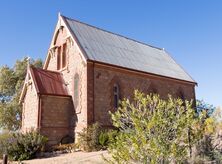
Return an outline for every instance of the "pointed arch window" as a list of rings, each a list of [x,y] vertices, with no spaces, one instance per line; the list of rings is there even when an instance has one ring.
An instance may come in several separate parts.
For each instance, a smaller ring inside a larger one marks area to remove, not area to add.
[[[61,47],[58,47],[57,52],[57,70],[60,70],[61,68]]]
[[[179,98],[184,101],[185,99],[183,91],[179,90],[178,94],[178,98]]]
[[[158,94],[158,91],[156,87],[153,83],[151,83],[149,89],[149,93],[156,94]]]
[[[79,102],[79,76],[77,73],[74,77],[74,104],[75,110],[78,106]]]
[[[180,88],[177,93],[177,98],[181,99],[183,103],[182,104],[184,107],[185,105],[185,99],[186,99],[184,94],[183,89]]]
[[[66,67],[67,63],[67,52],[66,54],[67,50],[67,45],[65,42],[63,45],[57,48],[57,70],[60,70]]]
[[[117,109],[119,105],[120,94],[120,90],[119,85],[115,83],[113,87],[113,94],[114,98],[113,96],[114,100],[114,108]]]
[[[67,45],[65,44],[63,44],[62,58],[62,68],[65,68],[66,67],[67,59],[67,53],[66,55]]]

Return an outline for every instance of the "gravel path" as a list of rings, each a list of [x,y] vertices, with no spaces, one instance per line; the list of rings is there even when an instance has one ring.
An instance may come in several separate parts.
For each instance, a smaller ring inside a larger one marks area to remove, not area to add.
[[[25,161],[24,161],[21,163],[28,164],[101,164],[105,163],[105,162],[102,157],[103,154],[106,158],[110,156],[111,155],[108,155],[107,151],[99,151],[97,152],[89,152],[91,153],[85,152],[79,152],[64,154],[59,155],[55,157],[44,158],[40,159],[36,159]]]

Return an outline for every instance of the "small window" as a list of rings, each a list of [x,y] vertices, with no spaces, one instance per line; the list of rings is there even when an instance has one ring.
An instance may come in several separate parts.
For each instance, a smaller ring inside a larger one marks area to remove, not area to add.
[[[158,94],[158,91],[156,87],[152,82],[149,87],[149,91],[148,89],[149,93],[155,94]]]
[[[65,43],[63,46],[62,59],[62,68],[66,67],[66,61],[67,63],[66,54],[66,47],[67,47]]]
[[[77,73],[74,78],[74,104],[75,110],[78,106],[79,100],[79,76]]]
[[[63,45],[63,46],[58,47],[57,52],[57,70],[61,70],[61,69],[66,67],[67,59],[67,54],[66,53],[67,47],[66,43],[64,44]]]
[[[114,100],[114,108],[117,109],[119,105],[119,85],[118,84],[114,84],[113,90]]]
[[[178,95],[178,99],[179,98],[184,101],[185,99],[183,91],[179,91]]]
[[[58,47],[57,52],[57,70],[60,70],[61,68],[61,47]]]

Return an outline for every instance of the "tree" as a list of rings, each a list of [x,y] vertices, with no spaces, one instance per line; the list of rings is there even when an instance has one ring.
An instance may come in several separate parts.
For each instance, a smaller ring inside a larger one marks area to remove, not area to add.
[[[196,113],[192,107],[194,102],[190,101],[183,101],[180,99],[175,99],[170,96],[165,100],[161,99],[158,95],[146,95],[138,91],[135,91],[133,100],[125,99],[121,102],[121,105],[116,112],[111,114],[113,125],[118,128],[120,132],[115,141],[109,145],[109,151],[112,155],[113,162],[122,163],[134,162],[145,163],[153,163],[176,162],[182,162],[190,158],[189,155],[189,147],[195,145],[200,138],[202,137],[206,127],[205,121],[206,113],[204,112]]]
[[[17,130],[20,128],[21,124],[21,107],[19,104],[19,99],[22,87],[24,83],[25,78],[27,69],[28,58],[26,56],[25,58],[21,60],[17,60],[13,68],[11,68],[8,66],[2,66],[0,69],[0,128],[3,129],[13,130]],[[30,64],[36,67],[42,67],[42,60],[38,59],[36,60],[30,59]]]
[[[213,160],[218,163],[221,163],[222,161],[222,138],[221,134],[222,130],[221,114],[221,110],[218,106],[218,108],[214,108],[213,112],[209,115],[208,110],[210,108],[202,109],[207,113],[206,117],[207,116],[205,121],[206,125],[205,132],[203,136],[199,142],[198,140],[198,143],[196,147],[196,152],[195,156],[205,160],[211,161]]]
[[[206,103],[204,100],[197,100],[196,103],[196,109],[198,113],[201,112],[205,111],[206,112],[208,117],[209,117],[213,114],[216,109],[216,107],[211,104]]]

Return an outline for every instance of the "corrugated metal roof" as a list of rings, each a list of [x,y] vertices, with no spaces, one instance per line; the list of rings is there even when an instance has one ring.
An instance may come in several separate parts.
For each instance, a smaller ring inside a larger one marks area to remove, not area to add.
[[[35,85],[36,86],[39,93],[42,94],[54,95],[69,96],[62,76],[61,73],[45,70],[38,68],[30,67],[30,71],[34,81]]]
[[[69,28],[70,28],[84,50],[88,59],[95,61],[106,63],[127,68],[154,74],[173,78],[187,81],[191,82],[195,82],[170,56],[167,52],[161,49],[130,39],[120,35],[109,32],[87,24],[65,17],[63,17]]]

